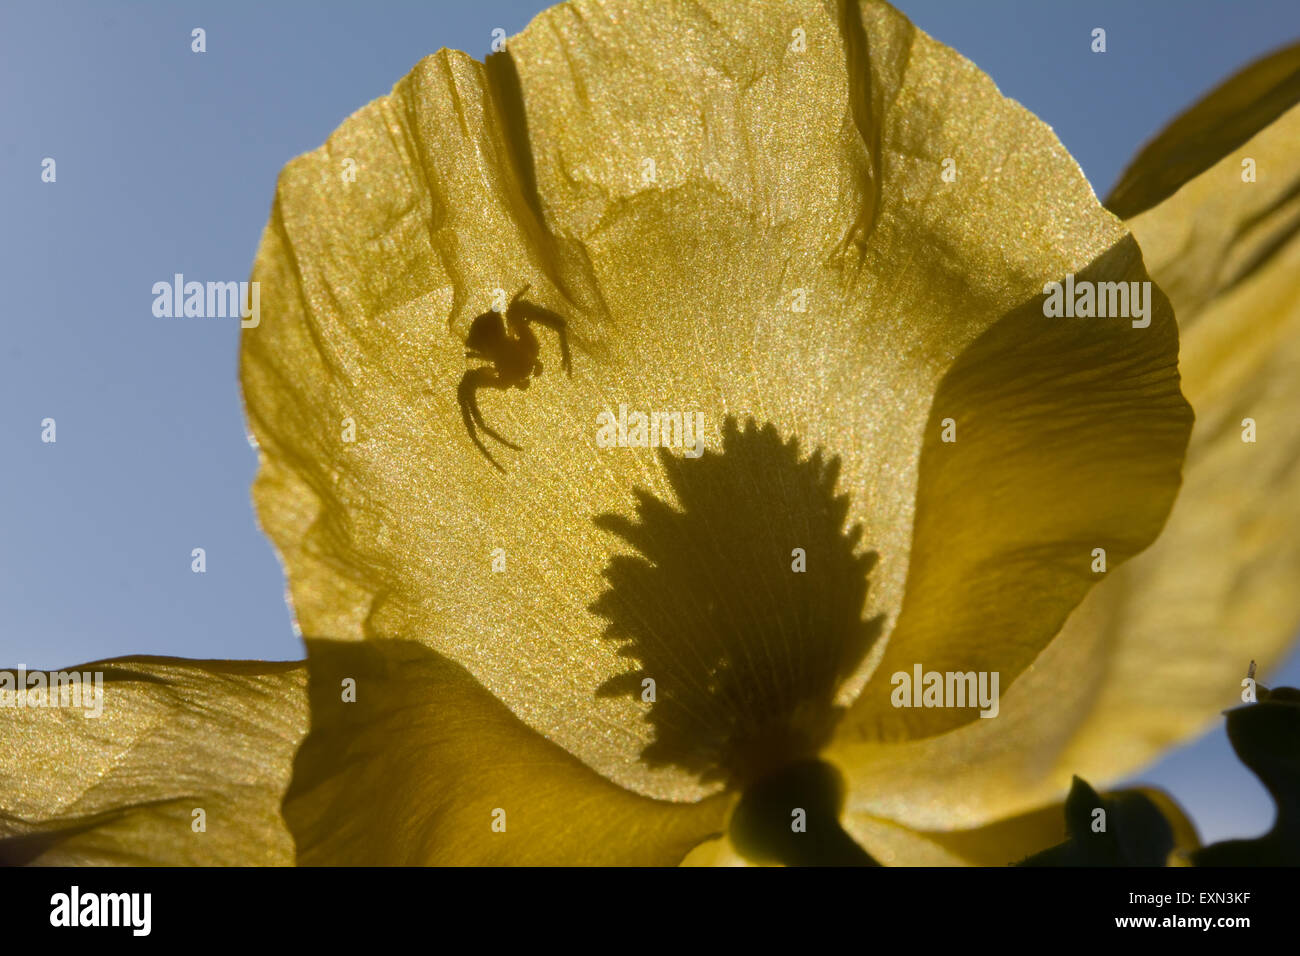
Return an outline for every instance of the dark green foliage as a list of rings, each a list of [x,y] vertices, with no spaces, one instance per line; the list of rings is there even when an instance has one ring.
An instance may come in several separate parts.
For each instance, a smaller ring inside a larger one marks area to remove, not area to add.
[[[1067,841],[1028,858],[1017,865],[1030,867],[1053,866],[1089,867],[1094,866],[1163,866],[1174,845],[1174,834],[1171,826],[1152,800],[1138,791],[1120,791],[1103,798],[1087,782],[1076,776],[1065,804]]]
[[[1293,688],[1268,689],[1259,686],[1258,702],[1230,710],[1227,716],[1228,736],[1239,758],[1264,784],[1276,804],[1276,818],[1272,829],[1264,836],[1254,839],[1224,841],[1198,850],[1192,857],[1197,866],[1300,866],[1300,691]]]
[[[1256,684],[1257,700],[1227,712],[1227,735],[1238,757],[1261,781],[1277,805],[1274,826],[1262,837],[1224,841],[1193,851],[1191,861],[1199,867],[1300,866],[1300,690],[1285,687],[1271,690]],[[1131,790],[1102,798],[1082,779],[1076,777],[1065,806],[1067,841],[1023,860],[1021,866],[1162,866],[1174,844],[1172,827],[1149,797]],[[1106,832],[1093,831],[1094,812],[1098,807],[1106,811]]]

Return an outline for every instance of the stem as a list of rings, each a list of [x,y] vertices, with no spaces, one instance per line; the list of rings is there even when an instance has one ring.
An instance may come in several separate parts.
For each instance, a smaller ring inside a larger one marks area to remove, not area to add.
[[[741,853],[757,862],[778,863],[789,866],[875,866],[879,865],[842,827],[839,819],[843,803],[843,783],[838,771],[826,762],[812,760],[790,766],[753,784],[745,790],[732,815],[730,830],[731,841]]]

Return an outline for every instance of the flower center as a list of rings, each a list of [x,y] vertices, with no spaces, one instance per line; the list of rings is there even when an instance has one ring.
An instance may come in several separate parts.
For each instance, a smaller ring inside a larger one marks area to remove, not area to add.
[[[802,761],[758,781],[746,789],[733,812],[729,827],[730,839],[738,851],[755,862],[784,864],[791,866],[879,866],[842,828],[839,821],[843,803],[843,787],[839,772],[823,761]]]
[[[730,417],[724,424],[722,446],[693,459],[660,450],[660,459],[677,502],[671,505],[639,489],[635,521],[618,514],[602,515],[596,523],[632,545],[637,553],[615,555],[604,569],[608,587],[591,609],[607,621],[605,633],[637,667],[601,684],[600,695],[627,693],[646,706],[655,737],[640,755],[651,766],[677,765],[706,782],[720,782],[739,791],[817,756],[841,714],[833,699],[880,633],[882,619],[862,620],[868,577],[877,555],[859,548],[861,528],[845,529],[850,499],[835,492],[840,463],[817,452],[801,458],[797,440],[783,440],[774,426],[740,425]]]

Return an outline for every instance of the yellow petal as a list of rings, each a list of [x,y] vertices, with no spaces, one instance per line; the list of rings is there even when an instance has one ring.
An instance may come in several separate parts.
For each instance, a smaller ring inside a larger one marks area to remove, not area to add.
[[[872,857],[885,866],[1009,866],[1033,853],[1062,842],[1065,838],[1064,813],[1062,805],[1054,805],[971,830],[943,831],[915,830],[894,821],[864,813],[849,812],[844,815],[844,827]]]
[[[308,640],[312,728],[295,762],[293,784],[283,806],[304,865],[677,865],[690,850],[720,830],[727,804],[721,797],[694,804],[673,804],[635,795],[606,780],[520,722],[462,668],[416,642],[386,641],[359,643]]]
[[[69,670],[88,675],[79,688],[96,687],[94,674],[101,673],[98,707],[88,695],[79,706],[0,706],[0,862],[51,865],[288,865],[294,863],[294,845],[278,809],[288,782],[294,751],[306,730],[306,668],[300,663],[201,661],[141,657],[88,664]]]
[[[1153,548],[1098,589],[1082,625],[1101,629],[1107,674],[1094,696],[1086,729],[1067,754],[1086,775],[1104,764],[1114,775],[1137,766],[1163,748],[1201,730],[1239,700],[1248,662],[1258,660],[1263,681],[1293,645],[1300,621],[1300,377],[1300,109],[1293,109],[1131,224],[1154,274],[1171,294],[1183,333],[1182,366],[1186,391],[1198,416],[1188,452],[1184,487],[1164,533]],[[1244,158],[1255,160],[1257,181],[1242,182]]]
[[[747,867],[759,865],[747,859],[736,849],[729,836],[725,833],[701,843],[690,851],[682,861],[680,865],[684,867]]]
[[[582,0],[547,10],[485,67],[458,52],[427,57],[389,95],[354,114],[322,148],[285,168],[253,276],[261,285],[261,323],[243,334],[242,379],[252,429],[264,453],[254,498],[285,563],[302,631],[328,637],[417,639],[459,663],[524,721],[612,780],[652,796],[699,799],[715,786],[699,768],[740,747],[751,755],[820,740],[838,703],[850,701],[894,635],[938,664],[963,662],[974,639],[1010,678],[1033,657],[1090,583],[1089,549],[1106,545],[1115,564],[1148,542],[1169,506],[1188,420],[1177,386],[1173,322],[1158,295],[1151,324],[1046,320],[1036,300],[1046,281],[1091,267],[1102,277],[1145,279],[1131,243],[1047,127],[998,93],[988,77],[882,4],[601,2]],[[518,294],[562,319],[573,354],[572,377],[562,374],[560,335],[537,324],[541,377],[467,378],[466,338],[491,349],[478,316]],[[621,410],[702,414],[705,460],[597,444],[598,415]],[[829,607],[791,571],[794,549],[804,549],[809,568],[870,568]],[[512,451],[463,419],[461,385],[468,380],[487,426],[523,449]],[[859,733],[885,733],[877,712],[855,721]],[[642,700],[644,678],[658,680],[658,711]],[[957,420],[958,444],[939,442],[946,417]],[[897,732],[935,732],[923,719]]]
[[[1026,674],[1003,697],[1000,716],[943,736],[901,746],[845,748],[835,756],[851,785],[850,806],[918,827],[972,825],[1039,805],[1064,793],[1074,772],[1099,784],[1118,779],[1209,724],[1238,699],[1249,660],[1266,669],[1282,660],[1300,625],[1300,604],[1294,585],[1300,574],[1300,354],[1300,244],[1293,239],[1300,216],[1300,110],[1295,108],[1256,135],[1131,224],[1155,278],[1170,295],[1181,327],[1183,387],[1197,412],[1181,494],[1157,543],[1096,587]],[[1197,106],[1170,129],[1203,130]],[[1241,101],[1230,80],[1226,92],[1211,95],[1210,104]],[[1257,182],[1242,182],[1243,158],[1256,160]],[[1257,423],[1257,442],[1241,441],[1246,417]],[[1137,167],[1134,182],[1160,178]],[[1243,74],[1252,90],[1259,74],[1253,67]]]
[[[1031,855],[1062,843],[1067,838],[1064,804],[1054,804],[971,829],[917,830],[887,819],[864,813],[845,813],[844,827],[877,861],[890,866],[1004,866],[1016,864]],[[1171,864],[1182,864],[1199,843],[1195,829],[1180,807],[1162,791],[1138,787],[1137,791],[1154,802],[1173,829],[1175,844],[1170,856]]]
[[[1133,160],[1107,198],[1106,205],[1115,214],[1129,220],[1170,197],[1186,183],[1220,161],[1228,151],[1236,149],[1300,101],[1300,44],[1290,45],[1249,65],[1163,129]]]
[[[976,719],[980,707],[899,707],[894,675],[924,673],[996,673],[1002,694],[1055,636],[1068,615],[1102,576],[1095,571],[1099,559],[1111,570],[1147,546],[1159,532],[1179,483],[1179,466],[1192,416],[1177,387],[1177,343],[1169,304],[1148,279],[1135,244],[1127,238],[1077,275],[1077,282],[1148,283],[1153,314],[1149,328],[1131,328],[1125,320],[1044,318],[1041,298],[1014,310],[961,355],[938,387],[922,452],[909,576],[902,612],[883,658],[841,728],[840,738],[849,743],[924,737]],[[941,420],[954,419],[957,441],[944,444]],[[1002,723],[997,708],[987,708],[990,724]]]
[[[1064,803],[1057,803],[994,821],[978,827],[925,830],[908,827],[893,820],[858,811],[845,811],[841,822],[846,831],[882,866],[1008,866],[1067,840]],[[1134,788],[1152,801],[1173,829],[1174,845],[1168,865],[1188,865],[1189,854],[1201,845],[1196,830],[1179,805],[1162,791],[1150,788]],[[756,866],[736,849],[727,833],[700,844],[688,854],[682,866]]]
[[[847,810],[890,821],[911,829],[977,828],[1008,816],[1025,813],[1065,797],[1074,771],[1058,759],[1085,715],[1104,668],[1104,657],[1098,654],[1099,631],[1086,630],[1096,641],[1054,639],[1020,678],[1002,693],[997,718],[978,719],[954,731],[923,739],[896,743],[864,740],[842,734],[827,755],[839,767],[847,783]]]

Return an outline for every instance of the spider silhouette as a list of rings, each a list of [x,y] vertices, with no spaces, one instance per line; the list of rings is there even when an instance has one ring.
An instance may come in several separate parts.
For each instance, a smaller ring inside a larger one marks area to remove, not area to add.
[[[566,323],[562,317],[540,306],[520,300],[530,286],[526,284],[512,298],[504,314],[493,310],[479,315],[472,321],[465,341],[467,358],[479,359],[489,363],[465,371],[458,388],[458,398],[467,432],[479,451],[501,472],[506,472],[488,450],[479,436],[480,430],[504,446],[514,450],[522,450],[520,446],[507,440],[485,422],[478,405],[477,394],[480,389],[491,388],[504,391],[512,387],[526,390],[532,377],[542,375],[543,365],[539,358],[540,343],[530,327],[533,322],[554,330],[559,338],[562,367],[567,374],[572,375]]]

